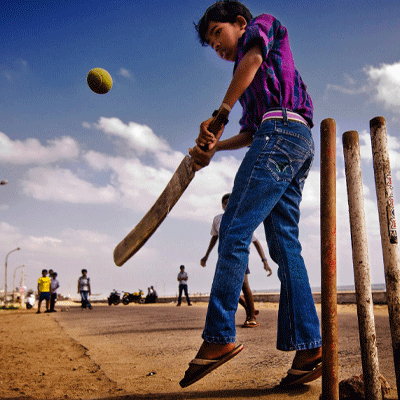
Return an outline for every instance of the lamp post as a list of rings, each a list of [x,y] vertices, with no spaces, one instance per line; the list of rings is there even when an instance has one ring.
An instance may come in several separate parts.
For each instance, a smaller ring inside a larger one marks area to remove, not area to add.
[[[18,247],[12,250],[8,253],[7,254],[5,260],[5,279],[4,296],[4,307],[6,307],[7,303],[7,262],[9,254],[10,254],[13,252],[20,250],[20,248]]]

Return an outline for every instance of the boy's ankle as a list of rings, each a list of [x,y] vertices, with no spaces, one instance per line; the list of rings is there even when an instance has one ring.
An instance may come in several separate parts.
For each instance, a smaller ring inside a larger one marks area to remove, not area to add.
[[[196,356],[196,358],[207,359],[215,359],[229,352],[235,348],[235,343],[219,344],[213,343],[209,343],[204,341],[199,350]]]

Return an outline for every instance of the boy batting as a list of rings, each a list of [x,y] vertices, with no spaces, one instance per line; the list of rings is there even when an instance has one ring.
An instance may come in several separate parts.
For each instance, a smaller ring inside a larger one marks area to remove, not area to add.
[[[222,0],[209,7],[196,26],[201,44],[210,46],[223,59],[234,63],[232,80],[219,109],[230,110],[238,100],[243,108],[239,134],[221,141],[222,129],[214,136],[208,129],[213,117],[201,123],[197,146],[189,150],[196,170],[207,166],[216,151],[239,149],[250,146],[238,170],[231,195],[220,225],[218,259],[210,296],[205,326],[202,336],[203,342],[195,358],[191,361],[180,386],[185,387],[191,385],[239,353],[244,346],[235,344],[235,315],[248,260],[249,249],[253,232],[263,222],[271,258],[278,266],[278,275],[281,282],[280,300],[278,317],[277,348],[283,351],[296,351],[291,367],[280,383],[283,387],[312,381],[322,375],[320,327],[299,240],[300,205],[303,187],[314,157],[314,146],[311,131],[313,124],[313,104],[294,62],[286,28],[273,16],[264,14],[254,18],[246,7],[237,1]]]

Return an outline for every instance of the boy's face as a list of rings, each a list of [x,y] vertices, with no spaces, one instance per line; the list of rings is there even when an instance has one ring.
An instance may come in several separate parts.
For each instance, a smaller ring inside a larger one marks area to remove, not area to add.
[[[238,16],[237,21],[233,23],[225,22],[219,22],[211,21],[209,24],[206,35],[207,42],[217,53],[222,59],[233,62],[235,61],[237,54],[237,47],[239,39],[243,34],[247,25],[246,20],[242,17]]]
[[[229,199],[224,199],[224,201],[222,203],[222,207],[225,212],[225,210],[226,209]]]

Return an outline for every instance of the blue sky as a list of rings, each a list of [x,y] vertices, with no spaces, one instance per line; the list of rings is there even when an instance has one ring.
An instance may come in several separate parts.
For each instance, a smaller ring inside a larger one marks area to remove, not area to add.
[[[219,106],[230,81],[232,64],[218,59],[211,49],[199,46],[193,26],[211,3],[207,1],[186,2],[170,1],[18,1],[2,1],[0,8],[0,179],[8,179],[8,185],[0,187],[0,256],[19,246],[21,250],[10,255],[8,261],[8,287],[12,286],[13,273],[16,267],[25,264],[25,283],[34,289],[42,268],[54,268],[58,273],[62,293],[76,295],[76,282],[82,268],[88,268],[94,292],[106,295],[113,289],[133,291],[155,285],[160,294],[176,294],[179,265],[184,264],[189,274],[190,292],[209,292],[216,260],[216,248],[210,257],[207,268],[202,268],[199,263],[209,244],[212,218],[221,211],[221,195],[229,191],[244,151],[218,153],[210,166],[199,173],[165,222],[137,255],[120,268],[114,265],[112,255],[115,245],[135,226],[159,195],[197,135],[199,124]],[[313,132],[316,144],[316,158],[305,189],[302,207],[301,238],[312,287],[320,286],[319,186],[320,178],[320,122],[327,117],[335,119],[337,126],[338,284],[353,284],[348,210],[341,136],[347,130],[357,130],[360,136],[372,282],[381,284],[384,280],[369,133],[369,121],[376,116],[385,116],[387,123],[396,208],[399,216],[400,182],[400,53],[394,45],[400,36],[400,11],[397,2],[359,1],[280,1],[258,2],[251,0],[245,3],[255,16],[265,12],[275,16],[287,27],[296,64],[313,99],[315,111]],[[250,257],[250,285],[255,290],[279,288],[276,267],[270,260],[274,275],[267,278],[254,248]],[[86,75],[94,66],[107,69],[114,79],[113,89],[106,95],[96,95],[86,86]],[[224,137],[236,134],[241,110],[237,103]],[[267,253],[267,247],[260,227],[256,233]],[[15,277],[19,282],[21,268]]]

